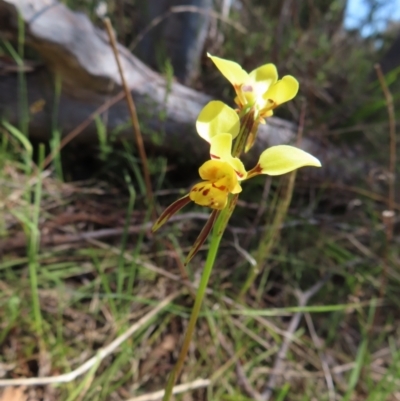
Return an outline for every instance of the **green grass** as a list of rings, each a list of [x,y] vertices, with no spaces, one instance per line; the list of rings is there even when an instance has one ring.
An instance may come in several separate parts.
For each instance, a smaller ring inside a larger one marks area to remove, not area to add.
[[[22,118],[18,127],[1,120],[0,155],[0,365],[3,378],[50,376],[67,373],[81,365],[175,291],[182,291],[179,296],[153,319],[145,324],[115,351],[72,382],[34,388],[37,396],[51,395],[54,399],[88,401],[124,400],[163,389],[177,356],[193,303],[193,289],[184,279],[196,284],[204,264],[207,244],[188,267],[183,266],[184,259],[204,221],[187,219],[166,225],[158,236],[153,236],[144,228],[129,234],[129,228],[146,224],[150,218],[141,166],[130,143],[115,147],[100,119],[96,120],[99,142],[98,155],[100,170],[92,172],[93,180],[85,182],[62,182],[69,176],[57,151],[51,169],[43,169],[45,146],[32,144],[27,136],[28,106],[21,101]],[[299,173],[289,209],[281,200],[286,188],[285,180],[272,180],[268,200],[261,200],[264,182],[256,180],[245,190],[222,244],[193,342],[180,382],[187,383],[200,377],[211,379],[210,387],[191,391],[194,400],[254,400],[252,393],[264,392],[278,354],[288,335],[287,330],[296,313],[309,314],[320,344],[316,342],[304,317],[293,331],[282,371],[277,372],[273,400],[331,400],[324,363],[329,367],[337,400],[396,401],[400,390],[399,296],[400,286],[398,235],[385,255],[385,233],[380,214],[386,206],[373,195],[387,196],[386,187],[375,185],[372,191],[366,176],[361,178],[357,188],[370,190],[361,194],[308,181],[307,176]],[[378,87],[367,103],[361,90],[366,80],[368,46],[359,48],[339,67],[337,63],[345,49],[334,47],[325,34],[318,36],[324,21],[336,15],[332,10],[304,29],[304,16],[299,15],[299,24],[283,34],[279,56],[281,70],[307,80],[310,72],[303,68],[312,61],[317,64],[311,93],[301,95],[310,102],[305,128],[320,129],[346,129],[365,124],[362,141],[380,145],[380,149],[368,155],[384,170],[388,149],[382,142],[388,135],[382,121],[386,106]],[[267,7],[258,2],[251,11],[266,18],[257,18],[245,38],[227,30],[221,55],[234,58],[249,69],[270,56],[270,41],[277,27],[273,4]],[[186,184],[196,179],[196,171],[187,171],[184,184],[175,180],[164,157],[153,156],[150,165],[160,210],[186,190]],[[209,92],[228,97],[232,93],[205,64],[202,81]],[[296,290],[305,291],[328,274],[332,277],[304,306],[299,306]],[[17,47],[5,42],[2,48],[21,66],[24,54],[24,33],[22,27]],[[346,96],[328,108],[322,95],[339,81]],[[61,140],[56,121],[59,104],[54,104],[53,136],[49,151],[54,151]],[[95,238],[100,229],[121,228],[122,235]],[[293,107],[280,112],[282,116],[295,118],[301,107],[295,102]],[[24,75],[20,74],[21,98],[25,98]],[[170,84],[172,67],[164,64]],[[260,274],[251,275],[254,259]],[[93,238],[81,239],[80,233],[93,233]],[[206,210],[189,206],[184,212]],[[82,7],[84,3],[71,0],[70,5]],[[349,104],[362,106],[347,111]],[[56,95],[61,89],[59,81],[55,86]],[[93,4],[87,12],[94,15]],[[360,61],[360,69],[353,68]],[[348,74],[346,82],[340,80]]]
[[[289,226],[283,230],[280,242],[267,261],[271,267],[270,280],[256,280],[253,291],[241,303],[227,303],[230,298],[234,302],[241,287],[244,272],[236,271],[237,256],[227,237],[220,255],[220,262],[211,282],[212,293],[208,296],[184,376],[185,383],[199,377],[211,377],[214,383],[206,392],[208,399],[251,399],[237,382],[236,365],[238,359],[252,387],[261,392],[283,339],[286,322],[297,312],[310,313],[318,334],[324,343],[323,353],[330,356],[336,392],[346,399],[391,399],[399,372],[398,346],[393,330],[396,324],[395,305],[389,299],[373,304],[379,290],[379,269],[344,238],[337,240],[343,233],[339,223],[320,232],[316,243],[316,228],[310,225],[301,231]],[[159,250],[169,242],[165,255],[154,254],[152,242],[139,234],[108,239],[107,242],[70,244],[35,249],[35,255],[10,250],[3,258],[0,271],[2,283],[6,283],[0,301],[3,312],[0,338],[5,349],[11,349],[11,332],[25,360],[40,363],[38,351],[44,352],[51,361],[51,374],[70,371],[94,354],[99,347],[107,344],[143,314],[144,309],[174,290],[185,286],[179,281],[180,273],[176,266],[176,257],[182,260],[189,242],[184,231],[170,223],[164,230],[169,233],[158,245]],[[193,301],[189,292],[159,316],[157,320],[127,341],[114,356],[107,358],[73,383],[58,385],[55,390],[61,399],[106,400],[124,391],[134,395],[161,389],[179,345],[179,340]],[[302,323],[295,333],[286,360],[287,375],[279,378],[275,393],[276,399],[328,399],[316,346],[311,339],[306,326]],[[58,180],[48,177],[34,189],[32,224],[38,228],[69,207],[72,214],[78,199],[83,196],[87,203],[96,203],[100,215],[106,199],[110,209],[117,210],[122,202],[126,210],[119,209],[120,220],[127,228],[130,218],[146,220],[146,210],[141,203],[141,195],[136,201],[133,189],[110,199],[106,194],[115,190],[104,190],[102,196],[77,194],[65,200],[62,193],[46,192]],[[306,289],[328,270],[335,276],[312,300],[308,306],[298,308],[292,289]],[[35,318],[35,305],[32,301],[32,288],[37,291],[41,313],[42,349],[38,348],[38,333],[31,331]],[[151,371],[141,375],[140,369],[151,357],[153,352],[155,356]],[[148,269],[154,265],[166,274],[174,274],[178,280],[172,280]],[[190,268],[195,278],[201,266],[202,253]],[[73,223],[51,229],[74,233]],[[172,337],[173,346],[163,351],[163,344],[168,336]],[[2,362],[12,362],[12,353],[3,352]],[[33,286],[30,266],[33,261],[37,277]],[[356,233],[363,221],[358,218],[352,227]],[[60,210],[53,206],[53,213],[46,205],[61,204]],[[37,199],[41,199],[39,219],[37,213]],[[38,373],[30,367],[27,372],[34,376]],[[11,228],[6,239],[17,229]],[[25,170],[21,168],[21,178],[25,177]],[[3,170],[1,180],[8,179]],[[7,163],[14,164],[13,155]],[[390,346],[391,352],[383,353]]]

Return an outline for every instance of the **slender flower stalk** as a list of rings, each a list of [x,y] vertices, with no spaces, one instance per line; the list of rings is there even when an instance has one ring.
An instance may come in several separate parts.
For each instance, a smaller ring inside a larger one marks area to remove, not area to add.
[[[163,401],[169,401],[172,394],[173,388],[184,364],[199,314],[207,288],[209,279],[211,274],[219,247],[220,242],[224,233],[226,227],[235,207],[238,195],[231,195],[228,201],[228,205],[219,215],[215,223],[211,238],[210,245],[204,268],[196,295],[195,301],[185,335],[180,353],[177,361],[168,379],[164,394]]]
[[[219,213],[213,228],[210,244],[204,268],[196,294],[195,302],[192,309],[190,319],[185,334],[181,350],[179,354],[178,359],[172,371],[169,376],[162,401],[169,401],[172,395],[173,388],[182,369],[187,355],[190,344],[198,318],[207,288],[222,237],[235,208],[238,198],[238,194],[231,194],[228,199],[227,206]],[[234,145],[232,152],[233,157],[239,156],[243,151],[246,140],[251,131],[252,125],[254,118],[253,110],[250,110],[242,119],[242,123],[240,131]],[[191,252],[197,253],[199,245],[199,239],[203,236],[200,234],[198,239],[192,249],[188,257],[191,258]],[[214,213],[215,211],[211,214],[210,221]]]

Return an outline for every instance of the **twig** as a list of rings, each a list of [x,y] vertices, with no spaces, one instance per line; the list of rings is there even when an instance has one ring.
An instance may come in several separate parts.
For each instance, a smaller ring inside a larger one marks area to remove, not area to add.
[[[156,217],[155,215],[154,198],[151,183],[147,157],[144,145],[134,101],[126,80],[124,74],[113,29],[109,18],[105,18],[104,22],[115,58],[124,90],[134,130],[135,138],[137,144],[140,157],[143,167],[143,171],[146,187],[148,199],[152,208],[154,221]]]
[[[380,65],[376,63],[375,67],[377,74],[379,80],[385,97],[387,107],[389,122],[390,147],[389,166],[389,171],[390,175],[389,180],[389,186],[388,209],[390,211],[394,211],[395,195],[395,190],[394,186],[395,182],[396,156],[396,124],[394,108],[393,102],[393,98],[389,89],[387,85],[383,74]],[[391,240],[393,233],[393,226],[389,238]]]
[[[257,264],[252,266],[245,282],[240,291],[238,298],[243,299],[247,292],[251,287],[262,268],[262,266],[276,244],[281,232],[282,225],[287,215],[288,209],[290,205],[294,189],[295,179],[296,181],[297,172],[295,169],[286,179],[286,186],[282,190],[281,199],[275,211],[274,217],[269,229],[265,231],[257,250],[257,257],[256,255]],[[304,103],[303,103],[300,116],[296,144],[298,146],[300,145],[303,135],[306,108]]]
[[[259,401],[260,400],[260,396],[258,392],[254,389],[247,377],[243,368],[239,360],[236,363],[236,372],[238,380],[238,383],[249,396],[255,401]]]
[[[305,123],[306,109],[306,102],[303,102],[302,105],[299,120],[299,124],[296,139],[296,145],[299,146],[300,146],[303,136]]]
[[[196,389],[209,386],[211,384],[211,380],[207,379],[198,379],[190,383],[182,384],[178,385],[174,387],[172,392],[174,395],[177,394]],[[164,395],[164,389],[156,392],[142,395],[137,397],[131,398],[125,401],[154,401],[162,399]]]
[[[322,368],[324,372],[326,383],[327,383],[329,398],[330,401],[335,401],[336,398],[334,385],[332,377],[328,363],[327,363],[325,355],[322,350],[322,344],[315,330],[313,322],[309,313],[305,313],[305,318],[311,337],[318,351],[321,362]]]
[[[388,274],[388,262],[390,246],[393,238],[393,231],[395,214],[394,210],[395,206],[395,191],[394,184],[395,186],[396,152],[396,126],[393,99],[385,80],[383,73],[379,64],[375,64],[376,71],[386,102],[389,121],[389,135],[390,139],[389,150],[389,180],[388,178],[389,192],[387,202],[388,210],[383,211],[382,215],[382,219],[385,226],[386,241],[384,249],[383,260],[382,274],[380,288],[380,297],[383,297],[385,293]]]
[[[283,0],[282,3],[278,22],[275,29],[274,36],[275,37],[274,44],[272,50],[272,61],[278,64],[280,55],[279,52],[282,48],[282,41],[284,37],[284,31],[288,29],[286,28],[291,17],[292,0]]]
[[[219,341],[221,346],[227,353],[232,359],[236,359],[236,372],[238,380],[238,383],[243,389],[253,400],[257,401],[260,399],[260,395],[253,387],[249,381],[243,368],[238,358],[231,345],[227,340],[223,334],[220,332],[218,333]]]
[[[291,335],[285,337],[283,341],[280,349],[276,357],[270,377],[264,391],[263,392],[260,399],[263,401],[268,401],[271,397],[276,385],[277,376],[276,371],[283,371],[284,362],[291,343],[290,337],[293,336],[302,318],[303,312],[297,312],[292,318],[289,324],[287,331]],[[296,294],[298,298],[298,304],[300,308],[306,306],[310,298],[316,294],[330,278],[332,274],[327,274],[318,282],[308,290],[305,292],[297,291]]]
[[[175,246],[174,247],[175,244],[168,240],[164,240],[163,243],[165,243],[166,247],[166,248],[170,249],[177,265],[183,282],[190,282],[190,279],[186,270],[180,254],[178,252]],[[191,296],[194,300],[195,298],[195,292],[191,286],[188,287]]]
[[[252,223],[249,228],[251,230],[255,230],[260,224],[261,218],[269,205],[268,203],[268,199],[270,192],[272,181],[271,176],[266,176],[262,195],[260,201],[257,205],[257,212],[255,217]],[[242,246],[245,249],[249,248],[251,242],[254,236],[248,235],[245,239]]]
[[[70,382],[91,369],[94,365],[99,364],[99,362],[112,353],[125,341],[143,326],[156,316],[159,312],[172,302],[181,292],[175,292],[161,302],[152,310],[144,316],[127,330],[108,345],[97,352],[96,355],[88,360],[78,368],[68,373],[56,376],[32,378],[6,379],[0,379],[0,387],[9,386],[26,386],[45,385],[57,383],[63,383]]]

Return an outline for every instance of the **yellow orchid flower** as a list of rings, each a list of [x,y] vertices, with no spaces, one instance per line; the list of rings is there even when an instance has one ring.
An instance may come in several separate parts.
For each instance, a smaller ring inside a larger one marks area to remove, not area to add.
[[[221,210],[225,208],[230,193],[235,194],[240,193],[242,189],[239,183],[238,175],[235,170],[229,162],[221,160],[207,160],[199,169],[199,174],[203,181],[194,185],[188,194],[173,203],[163,211],[152,228],[153,232],[159,229],[170,217],[176,213],[191,201],[201,206],[206,206],[216,210]],[[242,164],[239,170],[245,171]],[[231,161],[236,164],[235,160]]]
[[[227,206],[229,194],[239,194],[242,190],[239,181],[239,177],[231,163],[221,160],[207,160],[199,169],[199,174],[203,181],[193,186],[189,193],[176,201],[166,208],[152,227],[153,232],[159,229],[170,217],[176,213],[191,201],[199,205],[209,207],[213,209],[209,218],[192,247],[186,259],[187,264],[198,251],[208,236],[220,212]],[[234,160],[230,160],[234,164],[238,164]],[[239,167],[244,171],[244,166]]]
[[[237,95],[235,99],[236,104],[242,109],[251,106],[255,106],[259,113],[259,117],[262,119],[269,117],[273,114],[272,110],[281,104],[294,98],[298,92],[299,86],[298,81],[293,77],[289,75],[285,76],[280,80],[278,80],[278,74],[275,65],[270,63],[257,68],[248,74],[240,65],[232,61],[213,56],[208,53],[208,55],[222,74],[233,86]]]
[[[236,172],[229,163],[219,160],[209,160],[202,165],[199,170],[199,175],[204,181],[197,184],[189,191],[189,196],[192,201],[202,206],[207,206],[213,209],[220,210],[224,209],[227,203],[229,193],[236,194],[242,191]]]

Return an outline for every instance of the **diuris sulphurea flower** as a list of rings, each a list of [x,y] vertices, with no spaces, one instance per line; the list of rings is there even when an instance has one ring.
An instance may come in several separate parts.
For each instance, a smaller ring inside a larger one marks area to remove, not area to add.
[[[293,99],[297,94],[299,87],[298,81],[292,76],[288,75],[278,81],[278,73],[274,64],[269,63],[257,68],[249,73],[242,69],[240,65],[235,62],[207,54],[211,59],[222,74],[233,86],[237,96],[234,101],[238,106],[240,110],[247,107],[255,105],[259,112],[259,117],[264,118],[269,117],[273,114],[272,110],[281,104]]]
[[[278,81],[278,73],[274,64],[269,63],[257,68],[249,73],[242,69],[240,65],[235,62],[214,56],[208,55],[225,78],[233,85],[236,95],[235,102],[239,108],[239,112],[246,111],[250,107],[255,107],[256,113],[254,124],[247,141],[245,151],[248,151],[254,143],[258,126],[265,123],[265,119],[273,115],[273,110],[280,105],[294,98],[298,92],[299,84],[297,80],[293,76],[287,75]]]
[[[194,185],[188,194],[174,202],[164,210],[153,226],[152,230],[155,231],[168,221],[170,217],[176,213],[187,204],[191,201],[201,206],[205,206],[215,210],[223,210],[226,206],[229,194],[235,194],[240,193],[242,189],[235,171],[229,163],[221,160],[207,160],[199,169],[199,175],[204,180]]]
[[[175,383],[183,367],[190,343],[206,292],[208,282],[211,276],[222,238],[234,210],[244,182],[259,174],[267,174],[273,176],[285,174],[303,166],[321,166],[318,159],[298,148],[286,145],[274,146],[263,151],[254,167],[247,172],[240,158],[241,154],[252,146],[256,137],[258,125],[273,114],[273,110],[281,104],[293,98],[296,94],[299,86],[297,80],[291,76],[286,76],[279,80],[276,68],[273,64],[266,64],[249,73],[243,70],[241,66],[234,62],[209,55],[219,70],[232,84],[236,93],[235,103],[239,107],[236,111],[219,101],[209,102],[201,111],[196,122],[197,133],[210,144],[209,159],[198,169],[201,181],[192,186],[190,192],[167,207],[155,223],[152,230],[158,230],[172,215],[191,202],[211,209],[210,217],[195,241],[185,261],[187,263],[191,260],[201,247],[212,230],[208,249],[194,303],[184,338],[182,347],[175,366],[169,377],[164,394],[163,401],[170,401]],[[253,269],[249,278],[253,281],[253,275],[258,273]]]
[[[210,144],[210,160],[206,161],[199,169],[199,174],[202,181],[194,185],[186,195],[173,203],[165,209],[153,226],[152,230],[156,231],[173,215],[192,201],[198,205],[208,207],[212,209],[210,217],[194,244],[185,262],[189,262],[204,242],[211,230],[220,212],[226,208],[230,198],[237,197],[242,190],[242,182],[260,174],[275,176],[285,174],[301,167],[308,166],[321,167],[320,161],[310,154],[298,148],[286,145],[280,145],[271,147],[262,152],[255,167],[247,172],[240,158],[232,156],[233,141],[238,141],[243,145],[243,138],[247,140],[247,147],[253,143],[255,136],[244,136],[252,133],[258,126],[258,122],[271,115],[273,109],[280,104],[293,98],[298,90],[298,83],[292,76],[285,76],[279,82],[275,65],[267,64],[258,68],[248,74],[236,63],[216,57],[210,56],[220,71],[234,86],[237,96],[235,101],[239,107],[239,113],[244,113],[247,119],[241,121],[237,112],[220,101],[211,101],[201,111],[196,122],[196,128],[199,136]],[[243,121],[250,121],[249,125]],[[240,150],[234,154],[240,154]]]
[[[198,205],[205,206],[218,210],[223,210],[226,206],[229,193],[236,194],[242,191],[236,172],[228,162],[221,160],[209,160],[202,165],[199,170],[199,174],[203,181],[193,186],[189,194],[190,199]]]
[[[240,193],[242,189],[240,183],[248,175],[242,162],[237,158],[232,157],[231,153],[232,143],[232,135],[228,133],[211,136],[210,143],[210,154],[211,160],[206,161],[199,169],[199,175],[203,181],[193,186],[189,193],[175,202],[165,209],[153,226],[152,230],[155,231],[161,227],[169,218],[191,201],[201,206],[206,206],[216,210],[223,210],[226,206],[229,194],[236,194]]]

